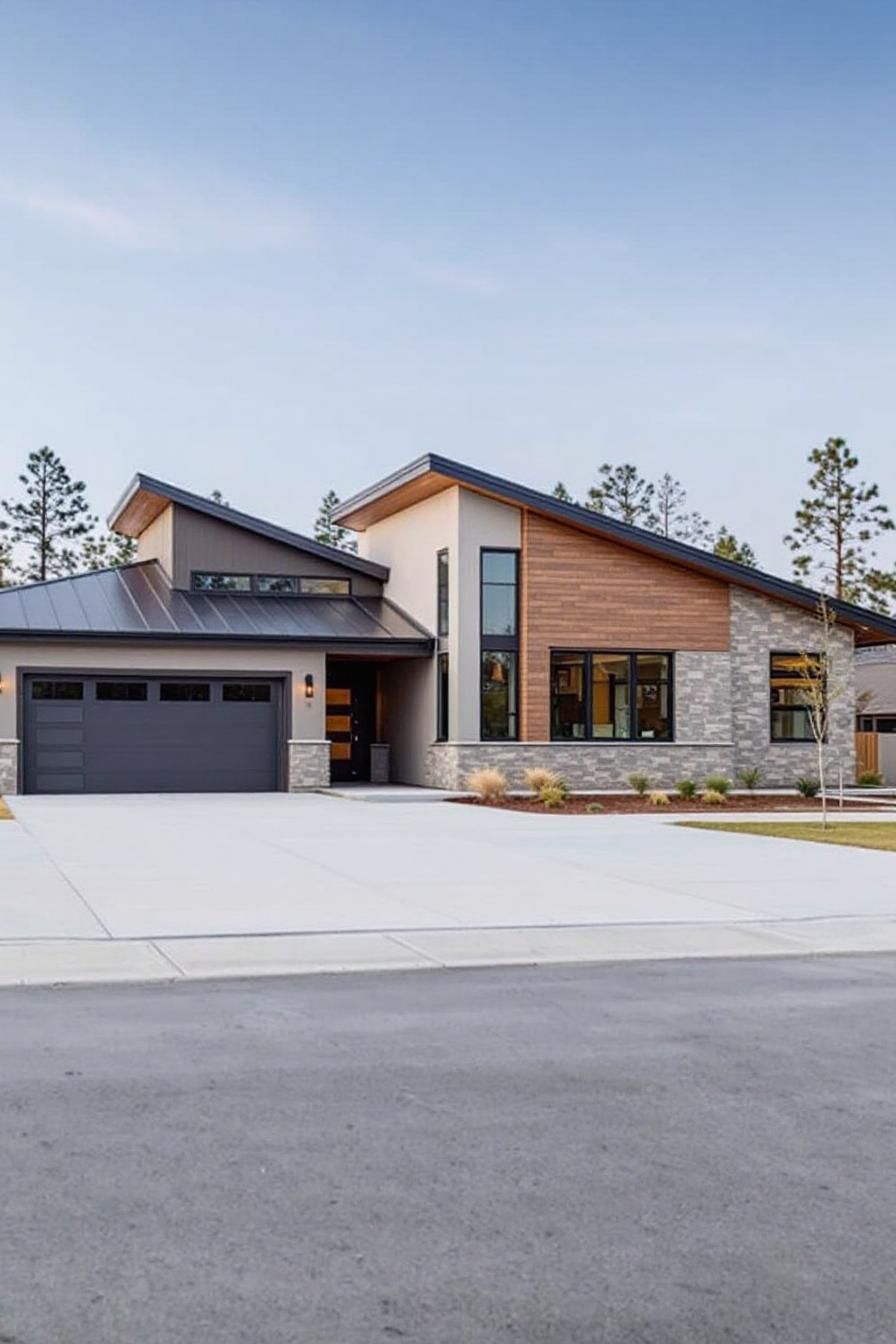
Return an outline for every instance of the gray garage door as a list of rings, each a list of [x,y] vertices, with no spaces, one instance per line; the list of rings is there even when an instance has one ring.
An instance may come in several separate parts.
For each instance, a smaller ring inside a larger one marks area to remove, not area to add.
[[[277,680],[226,678],[194,678],[86,677],[61,672],[24,678],[24,786],[27,793],[75,793],[268,791],[278,789],[278,750],[282,690]]]

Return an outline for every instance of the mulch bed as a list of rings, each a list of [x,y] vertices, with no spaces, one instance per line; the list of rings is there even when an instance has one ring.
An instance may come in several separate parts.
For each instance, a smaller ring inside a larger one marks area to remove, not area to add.
[[[821,800],[763,794],[758,791],[747,796],[741,795],[729,796],[724,805],[705,804],[700,799],[686,800],[671,796],[668,805],[656,806],[637,794],[600,795],[573,795],[560,807],[547,809],[536,797],[510,796],[501,801],[487,802],[475,797],[464,797],[447,800],[453,803],[514,811],[559,814],[585,814],[599,804],[601,814],[632,814],[647,813],[655,815],[702,812],[714,816],[736,812],[816,812],[821,810]],[[873,810],[877,805],[872,797],[866,801],[845,800],[844,810]],[[837,800],[829,796],[828,807],[831,812],[839,810]]]

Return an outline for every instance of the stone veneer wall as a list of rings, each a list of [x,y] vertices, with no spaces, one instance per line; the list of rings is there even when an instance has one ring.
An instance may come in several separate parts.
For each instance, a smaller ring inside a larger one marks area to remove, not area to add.
[[[765,785],[792,786],[800,775],[817,776],[817,748],[815,743],[770,743],[770,653],[805,650],[811,652],[819,649],[819,621],[813,614],[741,589],[731,588],[731,645],[735,755],[734,772],[755,766],[763,770]],[[833,627],[833,661],[835,678],[846,683],[847,693],[833,703],[825,761],[833,776],[841,766],[848,785],[855,780],[855,697],[853,632]]]
[[[17,793],[18,783],[18,741],[0,741],[0,795],[11,795]]]
[[[291,740],[288,745],[288,790],[292,792],[327,787],[330,783],[330,742],[326,740]]]

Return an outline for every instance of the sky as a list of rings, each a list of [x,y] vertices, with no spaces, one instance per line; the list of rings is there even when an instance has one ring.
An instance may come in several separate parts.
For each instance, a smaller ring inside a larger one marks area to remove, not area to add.
[[[896,210],[896,7],[888,0],[622,0],[283,1],[0,0],[0,495],[10,494],[28,451],[48,443],[88,485],[93,508],[105,515],[137,469],[203,493],[219,488],[233,505],[307,532],[325,489],[345,497],[427,450],[548,490],[558,478],[581,497],[604,461],[633,461],[650,477],[669,471],[687,487],[690,505],[752,542],[765,569],[790,571],[782,541],[807,478],[806,453],[831,435],[845,436],[896,512],[894,215]],[[896,563],[896,541],[878,553]]]

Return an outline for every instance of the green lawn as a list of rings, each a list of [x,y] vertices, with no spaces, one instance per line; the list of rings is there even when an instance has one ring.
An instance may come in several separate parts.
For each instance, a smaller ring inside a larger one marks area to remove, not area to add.
[[[825,829],[817,822],[732,822],[723,823],[703,822],[684,822],[679,824],[689,828],[743,833],[761,836],[813,841],[813,842],[884,850],[896,852],[896,822],[833,822]]]

